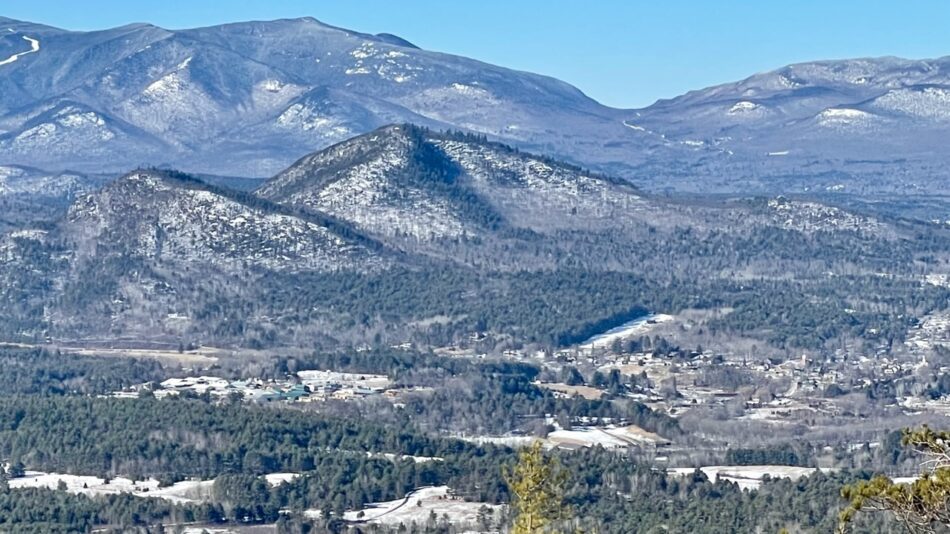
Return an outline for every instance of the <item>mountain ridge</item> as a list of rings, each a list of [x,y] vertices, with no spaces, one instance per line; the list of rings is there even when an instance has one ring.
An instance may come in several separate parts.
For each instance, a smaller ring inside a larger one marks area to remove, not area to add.
[[[412,123],[435,130],[460,130],[625,179],[646,190],[690,192],[839,193],[854,195],[932,194],[942,192],[936,175],[947,165],[940,144],[950,126],[950,59],[908,60],[890,57],[802,62],[659,101],[643,109],[617,109],[599,104],[572,85],[547,76],[508,69],[464,57],[419,49],[404,39],[386,34],[373,35],[336,27],[308,18],[240,22],[194,29],[168,30],[142,23],[92,32],[73,32],[17,21],[6,24],[17,30],[0,36],[0,55],[20,53],[26,33],[35,32],[41,49],[0,67],[0,163],[54,169],[72,168],[84,172],[119,172],[142,165],[181,168],[193,173],[269,178],[304,155],[388,124]],[[50,116],[72,104],[83,111]]]
[[[611,211],[618,218],[624,217],[620,211],[638,201],[638,193],[627,183],[590,173],[581,168],[529,153],[472,134],[439,132],[406,124],[386,126],[302,158],[261,186],[256,194],[281,203],[313,207],[344,217],[372,233],[391,236],[395,233],[407,233],[423,241],[450,238],[471,238],[475,236],[508,231],[543,232],[550,228],[569,227],[570,214],[586,209],[585,225],[592,221],[595,213]],[[628,192],[622,208],[612,205],[611,196],[615,190]],[[566,219],[555,222],[554,210],[557,205]],[[538,212],[537,204],[546,206],[545,213]],[[594,191],[600,191],[602,196],[593,198]]]
[[[581,341],[602,326],[624,323],[633,308],[669,313],[688,308],[715,309],[736,305],[734,328],[757,328],[770,337],[775,325],[744,320],[761,307],[786,306],[774,318],[822,303],[834,309],[827,293],[828,271],[850,273],[834,298],[846,298],[853,284],[872,289],[885,281],[866,273],[899,272],[901,288],[920,289],[920,270],[946,239],[946,226],[858,214],[814,202],[786,198],[688,201],[643,192],[626,183],[463,132],[441,132],[396,124],[359,136],[304,158],[252,192],[233,190],[173,171],[142,168],[104,186],[77,191],[66,213],[44,224],[0,233],[0,297],[13,304],[0,328],[5,339],[133,339],[144,342],[266,346],[349,343],[355,346],[373,339],[400,343],[413,339],[445,344],[488,335],[496,343],[540,343],[549,348]],[[844,314],[831,331],[855,328],[855,318]],[[864,314],[861,320],[877,326],[881,316]],[[783,336],[796,336],[806,330],[785,329]]]
[[[385,35],[371,35],[334,27],[307,18],[237,23],[178,31],[139,25],[95,32],[69,32],[47,27],[40,33],[41,51],[32,58],[3,66],[7,72],[0,104],[0,159],[12,163],[41,163],[45,169],[71,166],[123,166],[168,164],[193,171],[255,176],[270,175],[306,153],[389,123],[412,122],[442,129],[461,128],[539,148],[550,145],[549,122],[556,116],[590,135],[605,130],[619,143],[637,143],[637,135],[622,127],[611,109],[600,105],[575,88],[551,77],[510,70],[458,56],[422,50],[403,39]],[[110,157],[81,157],[77,148],[48,156],[28,143],[36,125],[25,126],[25,118],[38,116],[49,104],[69,99],[91,108],[105,133],[99,136],[47,121],[42,126],[72,140],[71,145],[93,147]],[[136,150],[107,150],[123,120],[170,144],[175,150],[162,150],[145,144]],[[554,149],[563,156],[588,144],[582,131],[564,133]],[[255,131],[266,132],[267,143],[255,143]],[[313,98],[324,99],[329,105],[315,108]],[[609,146],[597,152],[614,151],[619,162],[621,151]],[[120,153],[138,153],[132,161]],[[74,69],[80,56],[82,71]],[[17,31],[4,39],[20,38]]]

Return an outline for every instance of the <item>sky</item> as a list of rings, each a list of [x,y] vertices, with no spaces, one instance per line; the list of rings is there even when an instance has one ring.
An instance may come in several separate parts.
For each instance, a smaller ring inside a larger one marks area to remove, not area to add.
[[[367,33],[394,33],[426,49],[461,55],[503,66],[549,75],[567,81],[601,102],[615,107],[636,108],[695,89],[737,80],[791,63],[811,60],[894,55],[911,58],[929,58],[950,55],[950,0],[795,0],[721,0],[717,1],[641,0],[262,0],[0,0],[0,15],[75,30],[101,29],[133,22],[147,22],[173,30],[228,22],[311,16],[329,24]]]

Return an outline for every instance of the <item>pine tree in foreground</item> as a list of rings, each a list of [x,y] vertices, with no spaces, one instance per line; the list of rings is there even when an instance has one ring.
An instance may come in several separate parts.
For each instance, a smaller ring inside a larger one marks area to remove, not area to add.
[[[904,429],[901,444],[912,449],[925,458],[921,465],[923,472],[917,480],[908,484],[898,484],[883,475],[842,488],[842,496],[850,501],[850,506],[840,513],[839,534],[851,533],[851,524],[859,511],[881,511],[892,514],[911,534],[933,534],[950,532],[950,432],[933,430],[925,426],[918,430]]]
[[[569,521],[570,511],[564,503],[564,489],[567,479],[567,472],[563,470],[556,459],[545,455],[540,440],[520,452],[518,464],[505,476],[513,498],[513,504],[516,514],[511,534],[560,533],[559,526]]]

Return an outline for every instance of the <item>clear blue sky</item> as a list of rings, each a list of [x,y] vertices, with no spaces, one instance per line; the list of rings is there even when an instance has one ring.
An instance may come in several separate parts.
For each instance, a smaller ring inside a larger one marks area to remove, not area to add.
[[[132,22],[147,22],[174,29],[245,20],[311,16],[331,24],[369,33],[392,32],[428,49],[454,53],[513,68],[546,74],[568,81],[600,101],[617,107],[639,107],[692,89],[735,80],[796,61],[888,55],[921,58],[950,55],[950,0],[795,0],[722,0],[718,1],[652,0],[333,0],[163,0],[1,0],[0,15],[77,30],[106,28]]]

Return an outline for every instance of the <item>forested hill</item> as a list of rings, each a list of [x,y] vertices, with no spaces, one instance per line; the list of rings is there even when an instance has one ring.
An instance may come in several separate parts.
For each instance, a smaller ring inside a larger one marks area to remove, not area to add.
[[[11,305],[0,324],[4,338],[20,341],[106,339],[257,347],[317,343],[414,342],[433,347],[477,337],[490,347],[534,345],[545,349],[570,345],[650,311],[672,313],[688,309],[732,311],[708,326],[715,331],[739,333],[775,347],[820,347],[840,339],[869,337],[889,343],[901,340],[916,318],[946,304],[946,288],[921,282],[928,273],[941,273],[949,239],[946,226],[857,213],[811,201],[787,198],[671,200],[646,194],[620,181],[467,134],[437,133],[413,125],[388,126],[305,157],[250,194],[170,171],[138,170],[103,188],[79,196],[57,223],[5,233],[0,238],[0,293]]]
[[[410,125],[393,125],[362,135],[306,157],[261,186],[257,192],[260,196],[288,206],[326,211],[372,234],[408,242],[516,237],[530,239],[567,230],[591,230],[617,227],[637,211],[650,207],[631,186],[546,157],[523,153],[511,147],[487,141],[486,137],[457,133],[441,133]]]

